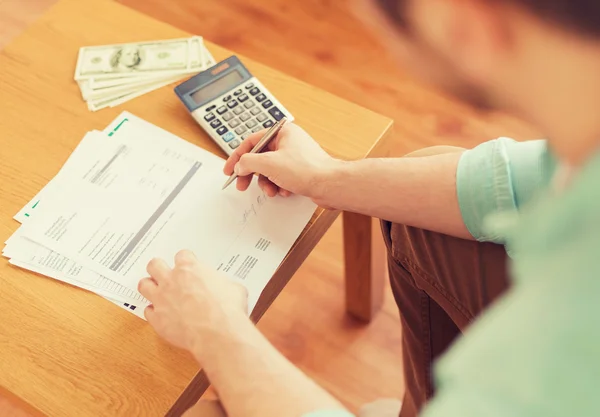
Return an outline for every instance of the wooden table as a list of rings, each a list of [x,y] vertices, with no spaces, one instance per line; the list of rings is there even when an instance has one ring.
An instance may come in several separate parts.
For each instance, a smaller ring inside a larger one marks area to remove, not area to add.
[[[19,399],[30,410],[53,416],[133,416],[176,415],[196,401],[208,384],[191,356],[162,342],[146,323],[95,295],[13,267],[2,258],[0,267],[0,394]],[[170,88],[163,88],[113,109],[89,113],[72,78],[79,46],[182,37],[188,34],[108,0],[62,0],[0,53],[0,240],[4,241],[19,225],[11,218],[29,199],[51,179],[86,132],[104,127],[124,109],[215,153],[221,152],[193,121]],[[328,152],[340,158],[351,159],[384,155],[388,152],[388,136],[392,121],[241,56],[243,61],[294,114],[298,123],[317,139]],[[371,218],[349,214],[345,219],[349,309],[367,319],[377,304],[379,284],[372,285],[375,267],[369,250],[374,243]],[[318,210],[266,289],[253,315],[253,320],[258,320],[317,243],[339,213],[331,211]],[[212,44],[207,45],[217,60],[227,57],[231,52]]]

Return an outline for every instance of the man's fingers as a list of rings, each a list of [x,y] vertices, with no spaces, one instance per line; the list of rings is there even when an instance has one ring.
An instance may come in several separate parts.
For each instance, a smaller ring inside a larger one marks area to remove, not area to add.
[[[252,181],[253,177],[252,175],[247,175],[249,176],[238,177],[236,185],[236,187],[239,191],[243,191],[247,190],[250,185]]]
[[[155,315],[154,306],[152,305],[150,305],[146,307],[144,311],[144,315],[149,324],[153,326],[153,324],[155,320]]]
[[[273,197],[277,195],[278,191],[278,187],[270,181],[265,176],[261,175],[260,174],[258,181],[258,183],[260,187],[269,197]]]
[[[225,175],[232,175],[234,170],[235,165],[237,164],[241,157],[243,155],[251,151],[251,150],[260,140],[264,136],[265,130],[260,131],[252,134],[242,141],[242,143],[232,154],[225,163],[224,170]]]
[[[160,284],[160,282],[164,280],[168,275],[170,273],[171,269],[165,261],[159,258],[153,258],[148,264],[146,269],[148,273],[156,282]]]
[[[153,302],[155,295],[158,290],[157,282],[150,278],[144,278],[139,281],[138,286],[138,292],[147,299],[151,302]]]
[[[193,265],[197,263],[197,259],[194,253],[188,250],[180,250],[175,256],[175,264],[178,266]]]

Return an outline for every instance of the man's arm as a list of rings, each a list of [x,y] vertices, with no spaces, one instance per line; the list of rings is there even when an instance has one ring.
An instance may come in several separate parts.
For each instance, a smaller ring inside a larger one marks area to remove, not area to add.
[[[258,154],[247,153],[261,137],[261,132],[249,136],[227,161],[224,170],[225,174],[238,173],[237,189],[246,190],[255,173],[259,174],[259,184],[269,196],[294,193],[309,197],[322,206],[355,212],[457,237],[502,243],[498,237],[487,233],[484,226],[484,218],[491,213],[517,209],[529,200],[548,178],[553,164],[546,160],[546,141],[517,142],[506,138],[486,142],[471,150],[447,154],[413,158],[379,159],[345,162],[333,159],[305,132],[293,123],[283,128],[277,139],[269,145],[269,152]]]
[[[456,190],[456,174],[458,164],[463,152],[455,152],[447,154],[412,158],[378,159],[368,159],[352,162],[337,162],[333,166],[323,182],[322,192],[314,199],[318,204],[346,211],[356,212],[378,218],[467,239],[474,239],[463,221]]]
[[[246,317],[240,315],[235,318],[224,318],[218,331],[205,334],[192,352],[218,393],[221,402],[226,410],[228,417],[300,417],[318,410],[345,410],[341,404],[298,369],[276,350]],[[203,344],[202,340],[210,340],[210,344]]]
[[[349,415],[341,404],[295,367],[267,341],[246,315],[247,292],[243,288],[212,268],[201,264],[191,252],[181,251],[176,255],[174,268],[170,268],[163,260],[155,259],[148,264],[148,272],[151,277],[141,280],[138,288],[140,293],[153,304],[144,311],[147,320],[161,336],[174,345],[190,351],[204,370],[217,392],[228,417],[301,417],[314,411],[323,410],[337,411],[342,416]]]

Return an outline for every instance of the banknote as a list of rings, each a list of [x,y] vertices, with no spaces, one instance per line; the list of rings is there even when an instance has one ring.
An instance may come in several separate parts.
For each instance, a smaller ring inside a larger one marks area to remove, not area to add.
[[[85,47],[80,49],[75,75],[76,80],[92,78],[121,78],[126,76],[149,75],[161,72],[177,73],[199,71],[203,69],[201,46],[201,37],[156,41],[101,46]]]
[[[176,78],[164,80],[160,83],[147,86],[141,89],[137,89],[133,92],[121,93],[116,94],[110,97],[106,97],[96,100],[87,101],[89,111],[97,111],[107,107],[114,107],[132,99],[148,93],[162,87],[166,86],[179,80],[180,76]]]
[[[147,78],[136,78],[125,84],[100,88],[91,88],[88,80],[82,80],[78,82],[84,101],[98,100],[104,98],[114,97],[116,94],[123,95],[137,90],[144,89],[149,86],[163,83],[164,81],[171,80],[175,81],[181,78],[179,75],[175,76],[170,75],[165,77],[166,76]]]
[[[191,38],[88,47],[81,48],[74,77],[80,88],[83,99],[88,103],[88,108],[92,111],[115,106],[146,93],[190,76],[213,66],[217,63],[199,35]]]

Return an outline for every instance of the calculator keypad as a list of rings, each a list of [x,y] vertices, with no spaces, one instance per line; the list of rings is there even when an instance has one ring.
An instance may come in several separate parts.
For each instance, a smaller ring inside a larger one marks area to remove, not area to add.
[[[257,121],[260,122],[264,122],[268,117],[264,113],[260,113],[256,118]]]
[[[248,83],[220,98],[220,104],[208,106],[202,111],[205,111],[204,119],[217,134],[228,144],[230,149],[236,149],[242,141],[252,134],[272,126],[277,121],[281,120],[285,116],[264,93],[252,83]]]
[[[284,114],[276,107],[272,107],[272,108],[268,110],[269,114],[277,121],[281,120],[284,116]]]

